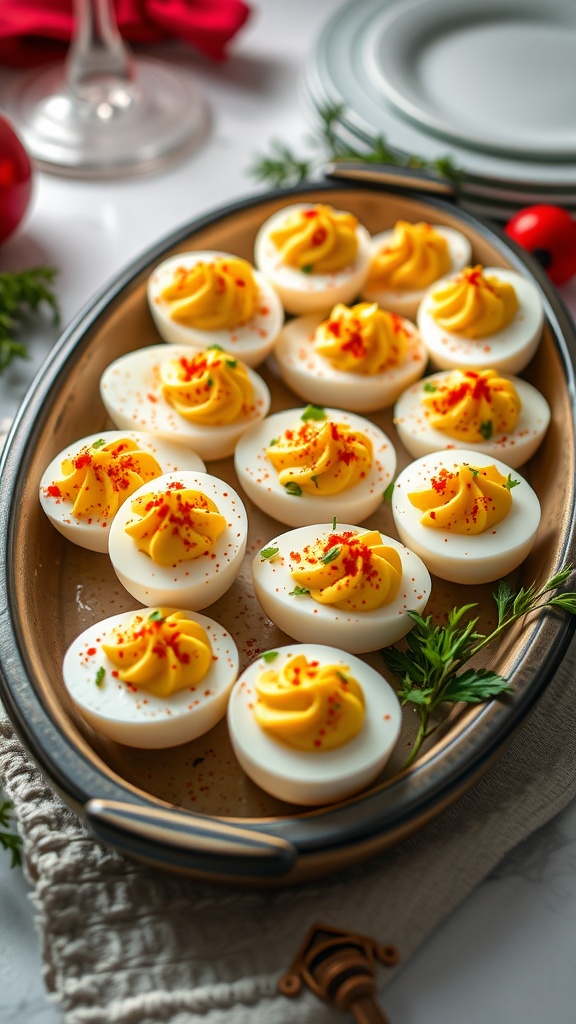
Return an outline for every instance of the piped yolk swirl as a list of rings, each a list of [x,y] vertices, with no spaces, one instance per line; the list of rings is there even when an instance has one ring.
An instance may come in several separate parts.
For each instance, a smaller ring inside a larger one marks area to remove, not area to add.
[[[478,535],[490,529],[505,519],[513,505],[509,478],[504,477],[493,465],[478,469],[464,463],[455,473],[442,468],[436,478],[431,479],[431,488],[408,494],[409,502],[424,513],[419,522],[424,526],[457,534]]]
[[[181,416],[190,422],[205,426],[221,426],[247,419],[254,412],[254,390],[245,365],[229,354],[219,349],[209,349],[203,352],[166,361],[160,365],[160,376],[163,396]]]
[[[248,322],[258,312],[259,290],[250,263],[240,258],[231,256],[218,258],[211,262],[200,261],[191,267],[180,266],[175,270],[172,282],[160,293],[160,300],[165,304],[170,318],[186,326],[207,331],[226,329],[232,330]]]
[[[102,650],[115,666],[120,680],[142,689],[158,697],[167,697],[185,688],[193,688],[204,679],[212,664],[213,654],[209,638],[202,626],[188,617],[186,612],[160,609],[149,616],[137,615],[127,627],[114,629],[107,643],[102,644]]]
[[[332,495],[350,488],[360,482],[370,470],[372,465],[372,443],[366,435],[350,429],[343,424],[326,419],[322,422],[309,421],[286,431],[266,451],[266,455],[278,473],[279,483],[294,495],[303,492],[313,495]]]
[[[139,519],[125,527],[125,531],[136,542],[138,549],[149,555],[155,564],[169,566],[188,560],[193,560],[211,553],[217,539],[226,527],[226,518],[221,514],[213,501],[201,492],[173,485],[168,490],[153,494],[144,495],[132,501],[132,510]]]
[[[51,483],[45,490],[47,495],[72,503],[72,514],[79,519],[98,517],[105,519],[113,518],[122,503],[143,484],[162,475],[162,469],[151,453],[141,450],[136,442],[128,437],[106,443],[98,441],[81,449],[73,458],[64,460],[61,465],[62,478]]]
[[[513,383],[493,369],[479,371],[455,370],[443,381],[423,385],[422,402],[429,425],[455,439],[467,442],[478,443],[497,434],[508,434],[514,430],[521,410],[521,402]]]
[[[359,533],[345,531],[341,533],[333,533],[298,553],[297,565],[290,570],[292,577],[298,585],[309,590],[310,597],[318,603],[356,612],[368,612],[394,601],[398,593],[402,576],[402,562],[397,550],[383,543],[382,537],[378,531]]]
[[[456,277],[442,286],[432,294],[431,316],[442,329],[470,339],[477,339],[493,335],[509,325],[517,312],[519,305],[515,290],[512,284],[500,280],[493,275],[484,275],[481,265],[466,268]]]
[[[429,224],[422,222],[413,224],[399,219],[395,226],[392,237],[373,257],[367,278],[366,287],[372,290],[382,289],[423,290],[450,271],[451,262],[447,240]]]
[[[342,371],[364,375],[372,375],[382,373],[405,362],[407,355],[407,341],[409,336],[403,318],[380,309],[377,304],[364,302],[351,307],[337,303],[328,318],[316,330],[314,340],[314,350],[320,355],[329,360],[334,368]]]
[[[328,205],[321,204],[301,211],[294,211],[287,216],[285,221],[270,233],[270,239],[278,251],[282,264],[310,273],[328,273],[342,270],[354,262],[358,251],[357,218],[348,212],[338,212]]]
[[[315,661],[308,661],[303,654],[290,659],[280,671],[266,670],[258,676],[255,686],[258,697],[254,707],[255,718],[262,729],[291,746],[304,751],[322,751],[340,747],[355,737],[362,727],[365,713],[363,692],[361,686],[350,674],[346,666],[322,665]]]

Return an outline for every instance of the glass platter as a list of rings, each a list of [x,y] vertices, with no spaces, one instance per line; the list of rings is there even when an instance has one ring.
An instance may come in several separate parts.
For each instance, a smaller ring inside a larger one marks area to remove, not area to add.
[[[409,770],[400,770],[417,730],[413,712],[405,710],[401,740],[378,783],[343,803],[308,811],[270,798],[248,780],[234,760],[224,722],[193,743],[163,751],[139,751],[100,738],[78,717],[64,689],[60,667],[66,646],[87,626],[108,615],[134,608],[137,603],[120,587],[107,557],[72,545],[55,532],[38,505],[38,484],[45,467],[70,441],[110,426],[97,394],[103,368],[122,353],[159,342],[146,301],[147,275],[165,256],[190,249],[226,250],[252,260],[254,237],[263,220],[292,201],[326,202],[352,212],[375,234],[401,219],[448,224],[470,236],[476,262],[513,267],[533,277],[518,252],[499,234],[449,203],[391,189],[333,183],[262,195],[212,213],[157,244],[96,298],[66,331],[27,396],[7,444],[3,460],[0,565],[9,601],[0,609],[1,698],[21,738],[51,784],[105,842],[137,858],[199,877],[236,884],[291,884],[342,869],[395,844],[433,818],[479,777],[527,714],[562,659],[572,632],[569,621],[553,615],[536,617],[517,627],[485,662],[512,680],[514,692],[504,700],[466,709],[456,707]],[[544,393],[553,410],[545,443],[523,472],[539,495],[544,511],[536,545],[526,562],[513,575],[514,586],[545,580],[565,562],[574,560],[575,451],[573,366],[576,344],[570,320],[542,271],[534,271],[547,313],[542,345],[524,375]],[[246,501],[250,527],[247,557],[241,574],[228,593],[205,612],[229,628],[239,648],[242,669],[261,652],[290,642],[261,612],[252,591],[249,565],[254,553],[279,531],[279,525]],[[429,611],[439,622],[450,607],[477,600],[483,628],[493,622],[492,585],[471,589],[434,579]],[[268,367],[259,367],[273,394],[272,411],[301,405]],[[400,468],[410,460],[396,439],[391,410],[372,416],[394,441]],[[388,504],[363,524],[396,537]],[[241,492],[230,459],[207,466]],[[380,653],[365,656],[367,662],[384,672]]]

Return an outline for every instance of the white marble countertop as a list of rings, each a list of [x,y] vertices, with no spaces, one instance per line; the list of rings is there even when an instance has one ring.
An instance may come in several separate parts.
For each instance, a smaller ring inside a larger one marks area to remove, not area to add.
[[[301,63],[326,19],[341,0],[260,0],[248,25],[233,43],[229,60],[218,66],[192,56],[184,58],[205,90],[214,117],[209,137],[198,151],[179,164],[155,176],[106,183],[84,182],[37,173],[34,201],[21,230],[0,249],[0,271],[48,263],[60,267],[57,287],[65,326],[96,291],[150,245],[202,212],[258,191],[247,171],[255,154],[267,150],[271,137],[286,139],[305,151],[310,128],[298,97],[297,84]],[[382,1002],[393,1024],[531,1024],[547,1019],[559,1024],[571,1024],[574,1019],[574,976],[576,964],[576,802],[511,854],[432,936],[387,989]],[[0,1017],[4,1023],[57,1024],[61,1016],[44,994],[38,936],[34,928],[34,909],[22,872],[9,870],[9,858],[0,854]],[[48,331],[31,338],[32,361],[13,365],[0,383],[0,420],[13,415],[26,390],[32,373],[41,363],[56,335]],[[561,290],[572,315],[576,314],[576,280]],[[10,76],[5,70],[0,71],[0,92]]]

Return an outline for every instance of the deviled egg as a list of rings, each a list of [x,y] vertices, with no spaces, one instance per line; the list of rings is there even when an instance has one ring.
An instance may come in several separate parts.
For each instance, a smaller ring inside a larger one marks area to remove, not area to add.
[[[487,369],[443,371],[429,376],[408,388],[399,398],[394,411],[394,421],[400,440],[414,459],[447,448],[453,449],[464,448],[476,450],[502,459],[514,469],[529,460],[544,438],[550,419],[550,409],[546,400],[533,386],[520,378]]]
[[[337,409],[309,406],[304,409],[291,409],[272,415],[246,433],[237,445],[234,460],[239,481],[246,495],[263,511],[280,522],[293,526],[330,521],[334,517],[362,522],[379,507],[396,468],[396,455],[391,441],[379,428],[364,418]]]
[[[167,342],[203,350],[215,344],[253,368],[262,362],[272,349],[284,318],[281,302],[266,278],[242,258],[220,251],[196,251],[177,254],[164,261],[150,275],[148,283],[148,303],[160,336]]]
[[[399,219],[393,228],[372,236],[372,251],[369,271],[362,290],[362,298],[411,319],[416,317],[417,309],[427,290],[433,283],[464,268],[471,261],[472,249],[469,240],[458,230],[441,225],[432,225],[425,222],[411,223]]]
[[[418,309],[417,321],[433,369],[494,369],[513,374],[519,373],[531,360],[540,343],[544,319],[543,306],[537,288],[529,279],[514,271],[499,267],[483,267],[478,265],[467,267],[456,275],[435,284],[428,291]]]
[[[228,705],[227,721],[233,749],[242,768],[257,785],[278,798],[296,804],[316,806],[341,800],[369,785],[382,771],[399,736],[401,725],[401,708],[396,694],[384,677],[359,659],[336,648],[318,644],[285,646],[266,653],[246,669],[233,688]]]
[[[158,438],[142,431],[104,431],[89,435],[71,444],[52,460],[42,475],[39,492],[41,506],[55,528],[69,540],[92,551],[107,553],[110,525],[120,506],[142,485],[166,473],[186,470],[204,472],[205,465],[198,455],[186,446]]]
[[[338,303],[325,321],[317,314],[288,320],[280,334],[273,353],[282,377],[295,393],[306,400],[321,405],[327,404],[357,412],[370,412],[391,406],[402,391],[424,374],[428,358],[426,350],[414,325],[407,319],[380,309],[376,303],[361,303],[351,307]]]
[[[540,505],[536,494],[526,480],[506,464],[484,453],[465,449],[437,452],[414,461],[399,474],[392,493],[392,508],[395,524],[402,542],[419,555],[431,573],[443,579],[457,583],[480,584],[496,580],[516,568],[528,555],[534,543],[540,520]]]
[[[327,313],[338,302],[348,303],[358,295],[367,274],[371,252],[369,232],[352,213],[333,209],[330,205],[297,203],[278,211],[265,221],[258,232],[255,243],[255,264],[276,290],[286,311],[298,315],[317,311]]]
[[[109,553],[116,575],[127,591],[144,605],[172,605],[190,610],[203,609],[221,597],[232,585],[240,570],[247,543],[247,517],[242,501],[236,492],[225,482],[208,474],[186,472],[167,474],[139,488],[119,510],[110,530]]]
[[[233,356],[216,346],[201,352],[192,352],[190,348],[160,345],[137,350],[121,357],[108,366],[101,377],[100,388],[102,400],[111,419],[119,428],[147,430],[158,437],[169,439],[188,445],[207,462],[231,456],[240,435],[265,417],[270,406],[270,394],[267,386],[260,376]]]
[[[232,637],[221,625],[204,615],[174,608],[149,607],[109,617],[89,627],[68,647],[63,664],[64,683],[81,716],[99,733],[121,744],[148,749],[170,747],[188,742],[210,730],[225,714],[230,691],[238,673],[238,652]]]
[[[419,557],[396,540],[374,531],[335,523],[302,527],[273,538],[255,557],[252,564],[254,591],[261,606],[271,620],[289,636],[304,643],[313,642],[336,644],[345,651],[363,653],[394,644],[408,633],[414,624],[408,613],[412,609],[422,614],[430,595],[431,585],[429,572]]]

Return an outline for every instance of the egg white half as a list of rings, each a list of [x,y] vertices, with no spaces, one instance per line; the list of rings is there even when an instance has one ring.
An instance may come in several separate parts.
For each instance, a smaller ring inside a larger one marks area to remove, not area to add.
[[[254,390],[254,411],[248,419],[221,426],[205,426],[192,423],[179,414],[163,397],[160,373],[161,364],[167,360],[190,356],[190,348],[160,345],[137,350],[121,357],[108,366],[101,377],[100,386],[101,397],[109,416],[119,428],[147,430],[153,435],[186,444],[207,461],[215,461],[231,455],[241,434],[265,417],[270,406],[270,392],[264,381],[255,371],[248,369],[248,374]]]
[[[90,550],[104,553],[108,552],[108,542],[111,519],[95,516],[85,519],[75,517],[72,513],[72,503],[48,493],[49,486],[62,477],[61,465],[64,460],[75,458],[82,449],[102,440],[107,443],[127,438],[136,442],[142,451],[150,452],[158,462],[163,474],[185,470],[204,472],[206,468],[201,458],[193,451],[184,445],[161,439],[143,431],[119,430],[98,432],[74,442],[56,456],[47,467],[40,481],[39,497],[42,508],[56,529],[70,541]],[[153,487],[155,481],[151,481],[148,486]]]
[[[361,535],[369,531],[357,527],[338,523],[334,530],[330,524],[303,527],[275,537],[266,544],[264,550],[278,547],[278,553],[267,559],[259,552],[252,561],[252,575],[255,594],[262,608],[271,620],[289,636],[304,643],[337,644],[342,650],[358,654],[376,650],[394,644],[408,633],[414,624],[408,613],[411,609],[422,614],[430,597],[431,583],[429,572],[419,557],[395,539],[383,535],[383,543],[397,550],[402,560],[402,577],[397,597],[391,603],[367,612],[354,612],[320,604],[308,595],[291,595],[296,585],[290,572],[299,565],[290,553],[301,553],[304,548],[335,532],[340,533],[352,530]]]
[[[228,726],[233,749],[241,766],[249,777],[263,789],[280,799],[297,804],[311,806],[331,803],[348,797],[371,783],[383,769],[398,738],[401,726],[401,711],[399,702],[393,689],[383,676],[354,656],[332,647],[316,644],[279,647],[275,660],[268,662],[261,657],[242,673],[232,690],[228,706]],[[271,668],[281,668],[290,658],[302,654],[325,665],[334,664],[349,672],[361,685],[364,694],[366,711],[362,729],[351,741],[333,750],[308,752],[297,750],[267,734],[258,724],[252,711],[256,698],[255,683],[259,674]]]
[[[272,415],[243,435],[236,448],[234,459],[238,479],[247,496],[263,511],[280,522],[290,526],[300,526],[331,521],[334,515],[343,520],[362,521],[375,512],[383,500],[384,492],[393,478],[396,466],[396,455],[391,441],[377,426],[356,415],[333,408],[326,408],[325,413],[330,420],[344,424],[351,430],[363,433],[371,440],[373,447],[372,468],[365,478],[354,486],[337,494],[326,496],[310,494],[290,495],[279,482],[278,475],[265,453],[271,441],[286,430],[300,425],[304,409],[290,409]]]
[[[424,393],[424,385],[439,383],[445,380],[452,371],[442,371],[429,376],[408,388],[399,398],[394,410],[394,422],[402,443],[414,459],[445,449],[468,449],[488,454],[494,458],[501,458],[510,468],[517,468],[529,460],[542,442],[550,421],[550,409],[545,398],[530,383],[511,375],[506,376],[514,385],[521,402],[521,410],[514,432],[494,434],[489,440],[472,443],[462,441],[430,426],[421,400]]]
[[[247,543],[247,519],[244,506],[238,494],[225,482],[208,474],[186,472],[167,474],[139,488],[119,510],[110,530],[109,555],[118,579],[129,593],[144,605],[172,606],[194,611],[205,608],[220,598],[232,585],[240,570]],[[219,512],[227,518],[227,527],[216,540],[212,553],[171,566],[156,565],[148,554],[138,549],[135,542],[125,531],[125,527],[141,519],[131,510],[132,501],[145,494],[162,492],[173,482],[182,483],[186,489],[201,491],[216,504]]]
[[[172,283],[175,271],[182,267],[188,269],[200,262],[211,263],[220,258],[237,258],[228,253],[217,251],[197,251],[178,254],[169,258],[154,269],[149,278],[147,291],[149,307],[157,329],[164,341],[201,350],[216,344],[252,367],[259,365],[271,351],[284,320],[284,314],[280,299],[263,274],[253,270],[254,277],[259,291],[259,306],[257,314],[244,324],[234,329],[202,330],[188,326],[171,318],[168,313],[169,305],[160,297],[163,290]]]
[[[450,281],[447,277],[436,283],[428,290],[418,309],[417,320],[423,341],[428,351],[432,369],[495,369],[512,374],[520,373],[533,357],[541,340],[544,318],[543,306],[536,286],[527,278],[507,268],[485,267],[482,273],[513,285],[519,302],[519,307],[511,323],[500,331],[490,336],[477,339],[468,339],[442,329],[432,317],[432,293]]]
[[[289,320],[280,333],[273,353],[282,377],[287,385],[300,397],[321,406],[326,405],[344,407],[353,412],[363,413],[383,409],[393,405],[401,392],[424,373],[428,359],[428,354],[414,325],[405,319],[408,349],[406,360],[400,365],[378,374],[368,375],[345,372],[333,367],[329,360],[314,350],[314,337],[316,329],[323,320],[322,316],[317,314]]]
[[[208,673],[195,687],[188,687],[167,697],[157,697],[143,689],[125,683],[113,675],[117,668],[103,651],[102,646],[115,628],[127,627],[137,613],[147,617],[158,609],[149,607],[112,616],[89,627],[68,647],[63,664],[63,680],[81,716],[99,733],[119,743],[133,747],[155,749],[176,746],[190,741],[210,730],[225,715],[230,691],[238,673],[238,651],[230,634],[214,620],[197,613],[187,615],[206,630],[213,651],[213,661]],[[103,678],[99,679],[98,670],[104,670]]]
[[[366,301],[376,301],[384,309],[395,312],[412,320],[416,318],[418,307],[428,288],[411,290],[403,289],[383,289],[371,287],[366,283],[361,291],[362,299]],[[472,254],[472,248],[468,239],[460,232],[454,229],[440,225],[433,225],[434,231],[446,239],[450,258],[450,267],[448,271],[448,276],[462,269],[470,263]],[[372,236],[372,259],[391,242],[394,234],[393,228]]]
[[[520,484],[512,488],[512,507],[505,519],[485,532],[475,536],[454,534],[448,531],[423,526],[419,521],[423,513],[412,505],[408,497],[408,493],[429,488],[431,480],[444,468],[453,473],[464,463],[480,468],[492,465],[506,478],[511,471],[511,467],[490,455],[464,449],[437,452],[418,459],[401,472],[395,482],[392,497],[392,508],[395,524],[402,542],[419,555],[432,574],[451,582],[467,584],[480,584],[497,580],[513,570],[526,558],[534,544],[540,520],[540,504],[537,496],[527,481],[515,469],[512,475]]]
[[[367,274],[371,253],[370,233],[359,223],[357,227],[358,249],[354,262],[341,270],[328,273],[308,273],[283,263],[279,251],[269,236],[294,212],[310,209],[314,204],[296,203],[282,209],[274,214],[263,223],[256,236],[254,254],[255,264],[272,285],[279,296],[286,312],[299,315],[318,311],[328,313],[337,302],[348,304],[358,295]]]

